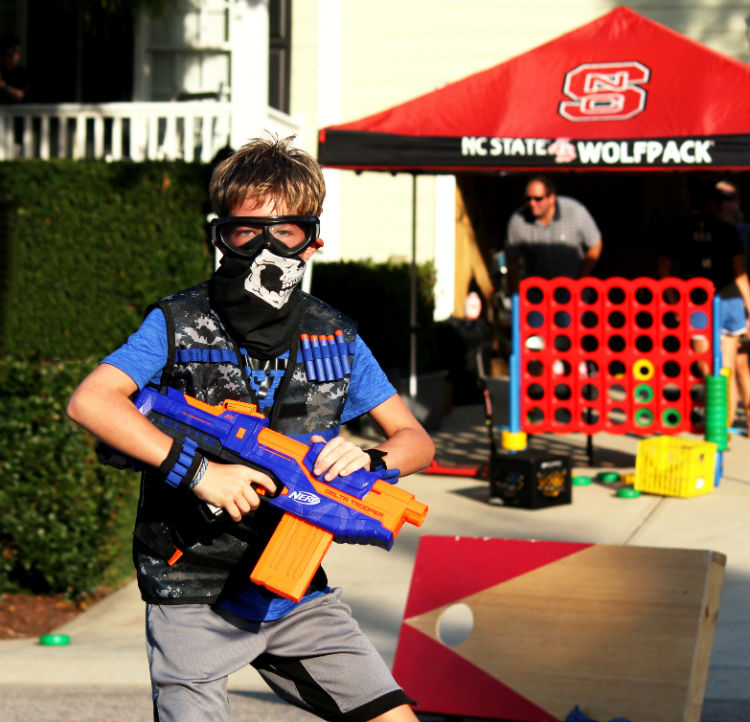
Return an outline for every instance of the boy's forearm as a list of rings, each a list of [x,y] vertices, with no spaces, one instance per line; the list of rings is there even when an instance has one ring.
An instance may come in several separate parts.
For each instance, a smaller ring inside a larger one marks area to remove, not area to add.
[[[99,368],[84,380],[71,397],[67,407],[68,416],[74,421],[99,439],[126,454],[147,464],[158,467],[165,459],[172,445],[172,439],[149,423],[132,403],[126,390],[111,383],[112,374]]]
[[[388,468],[398,468],[402,477],[419,471],[427,467],[434,458],[435,448],[433,441],[423,429],[411,428],[402,428],[397,431],[385,441],[377,445],[377,449],[386,452],[385,462]]]
[[[397,393],[370,411],[370,416],[381,427],[386,439],[375,447],[386,453],[385,462],[389,469],[399,468],[402,477],[428,467],[434,456],[435,448],[433,441],[413,414],[404,400]]]

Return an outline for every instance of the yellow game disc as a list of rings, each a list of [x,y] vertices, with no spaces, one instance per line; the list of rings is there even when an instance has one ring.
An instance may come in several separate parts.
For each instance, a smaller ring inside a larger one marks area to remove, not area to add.
[[[652,362],[647,359],[638,359],[633,365],[633,375],[636,379],[645,381],[650,379],[654,376],[655,368]]]

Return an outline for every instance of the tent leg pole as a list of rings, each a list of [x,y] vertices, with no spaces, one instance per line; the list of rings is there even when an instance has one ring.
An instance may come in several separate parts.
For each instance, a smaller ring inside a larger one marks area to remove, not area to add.
[[[416,252],[416,230],[417,216],[416,193],[417,177],[415,172],[412,176],[412,239],[410,279],[410,364],[409,387],[409,395],[412,399],[416,399],[417,393],[417,275]]]

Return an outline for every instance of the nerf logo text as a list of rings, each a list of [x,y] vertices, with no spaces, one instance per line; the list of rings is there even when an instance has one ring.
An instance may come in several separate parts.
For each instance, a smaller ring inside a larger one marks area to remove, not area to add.
[[[304,505],[313,506],[319,504],[321,500],[317,495],[304,491],[293,491],[289,493],[288,498],[291,500]]]
[[[563,86],[563,93],[570,99],[559,102],[558,113],[564,118],[573,122],[627,120],[641,113],[646,108],[647,92],[642,86],[650,80],[650,69],[638,61],[605,63],[584,63],[566,73]]]

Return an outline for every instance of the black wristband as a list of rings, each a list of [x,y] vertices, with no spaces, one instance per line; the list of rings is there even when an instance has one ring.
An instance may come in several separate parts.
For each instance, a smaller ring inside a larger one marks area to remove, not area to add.
[[[189,484],[197,471],[202,461],[202,457],[197,451],[197,443],[188,437],[180,439],[175,439],[168,455],[159,468],[160,472],[165,475],[164,479],[167,484],[175,488],[183,484]]]
[[[384,459],[387,453],[375,448],[371,449],[366,449],[362,450],[370,457],[370,471],[380,471],[387,470],[388,468]]]
[[[182,440],[178,439],[173,439],[171,448],[167,456],[159,467],[160,474],[166,475],[171,471],[179,457],[182,450]]]

